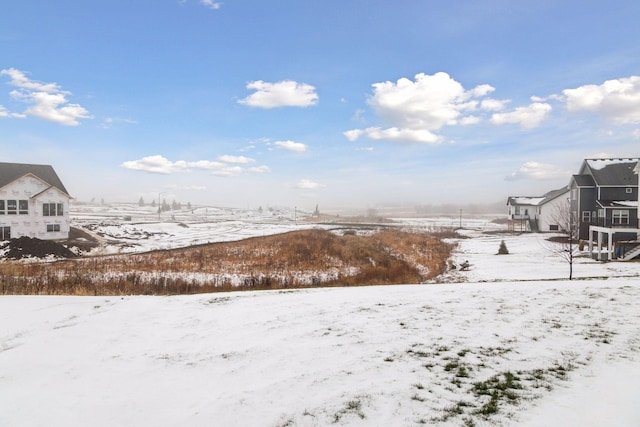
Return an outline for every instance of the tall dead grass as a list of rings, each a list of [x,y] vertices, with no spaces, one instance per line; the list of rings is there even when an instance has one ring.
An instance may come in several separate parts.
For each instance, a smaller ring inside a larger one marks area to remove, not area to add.
[[[180,249],[144,253],[84,258],[47,263],[29,263],[6,261],[0,263],[0,294],[51,294],[80,295],[183,294],[252,289],[278,289],[310,286],[346,286],[418,283],[435,277],[444,270],[452,247],[433,235],[395,230],[380,231],[369,236],[346,235],[342,236],[323,230],[307,230],[234,242],[211,244]]]

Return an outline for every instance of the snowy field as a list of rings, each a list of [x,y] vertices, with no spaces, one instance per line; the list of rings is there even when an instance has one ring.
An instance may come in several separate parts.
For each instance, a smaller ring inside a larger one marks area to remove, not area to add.
[[[640,263],[599,263],[580,256],[574,266],[574,276],[584,280],[567,281],[568,265],[549,251],[541,235],[518,236],[482,233],[496,227],[485,219],[465,220],[465,235],[453,256],[457,263],[467,259],[473,266],[469,272],[451,271],[444,279],[459,283],[352,288],[313,289],[163,297],[0,297],[0,426],[412,426],[639,426],[640,416]],[[413,227],[430,227],[434,220],[404,219]],[[511,254],[495,256],[503,238]],[[287,218],[278,222],[296,226],[296,219]]]
[[[240,240],[246,238],[263,236],[310,228],[315,225],[302,221],[309,214],[285,209],[265,209],[261,211],[214,207],[198,207],[158,213],[156,208],[149,205],[140,207],[132,204],[107,205],[91,204],[74,204],[71,209],[72,226],[79,227],[90,232],[102,242],[101,246],[92,251],[91,255],[138,252],[161,249],[172,249],[198,244]]]

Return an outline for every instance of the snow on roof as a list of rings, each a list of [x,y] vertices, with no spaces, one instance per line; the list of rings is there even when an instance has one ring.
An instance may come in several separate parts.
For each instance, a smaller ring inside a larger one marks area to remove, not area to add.
[[[529,205],[536,206],[540,204],[544,199],[545,201],[545,197],[532,197],[516,196],[514,197],[509,197],[509,203],[513,205]]]
[[[637,163],[640,159],[636,158],[603,158],[599,159],[585,159],[585,161],[589,166],[593,170],[600,170],[608,166],[612,165],[633,163]]]

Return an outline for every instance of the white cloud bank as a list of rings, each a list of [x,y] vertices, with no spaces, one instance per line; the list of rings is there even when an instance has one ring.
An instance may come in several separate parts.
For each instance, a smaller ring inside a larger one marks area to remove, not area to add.
[[[496,125],[511,124],[517,124],[524,129],[531,129],[540,125],[548,116],[552,109],[551,105],[539,102],[535,102],[525,107],[517,107],[514,111],[506,113],[499,113],[493,114],[490,120],[491,123]]]
[[[640,76],[630,76],[630,77],[604,81],[602,85],[586,85],[573,89],[567,89],[562,92],[566,99],[567,110],[574,113],[586,111],[599,114],[608,120],[616,124],[633,124],[640,123]]]
[[[556,166],[550,164],[546,164],[533,161],[528,161],[516,171],[504,178],[508,181],[525,180],[547,180],[561,178],[568,178],[571,174],[571,172],[557,168]]]
[[[268,109],[280,107],[306,107],[316,105],[318,101],[318,96],[315,91],[315,87],[304,83],[300,83],[289,80],[274,83],[261,81],[254,81],[247,84],[246,89],[255,90],[256,92],[245,98],[238,101],[238,103],[249,106]]]
[[[278,141],[274,142],[274,145],[279,148],[285,150],[295,152],[304,152],[306,151],[308,147],[303,143],[296,142],[294,141],[288,140],[286,141]]]
[[[434,144],[442,142],[443,138],[435,132],[446,126],[478,124],[482,119],[475,112],[500,110],[510,101],[487,98],[479,100],[495,90],[492,86],[484,84],[468,90],[446,73],[440,72],[433,75],[417,74],[413,80],[402,78],[395,83],[390,81],[373,84],[373,95],[368,99],[368,103],[382,121],[391,126],[384,128],[375,126],[362,129],[354,129],[343,132],[346,138],[353,141],[364,135],[375,140],[387,140],[395,142]]]
[[[190,162],[181,160],[177,161],[171,161],[161,155],[153,155],[137,160],[123,162],[120,166],[126,169],[134,170],[152,173],[165,174],[188,173],[195,169],[210,171],[212,175],[223,176],[236,176],[241,175],[245,171],[253,173],[264,173],[270,171],[269,167],[265,165],[245,169],[238,164],[247,165],[256,161],[253,159],[242,156],[231,156],[227,155],[219,156],[218,161],[203,160]]]
[[[27,116],[31,116],[67,126],[76,126],[80,124],[79,120],[92,118],[88,111],[78,104],[70,104],[66,97],[71,93],[62,90],[58,84],[54,83],[43,83],[31,80],[26,75],[26,73],[14,68],[0,70],[0,76],[7,76],[12,80],[8,83],[17,88],[10,92],[11,97],[20,102],[32,105],[22,113],[9,113],[4,107],[0,106],[0,117],[16,117],[23,118]]]

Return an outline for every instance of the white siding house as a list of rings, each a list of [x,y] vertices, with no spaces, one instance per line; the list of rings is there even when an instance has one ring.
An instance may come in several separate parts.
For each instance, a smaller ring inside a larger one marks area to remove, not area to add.
[[[25,236],[45,240],[60,240],[69,238],[70,225],[69,204],[71,198],[52,167],[48,165],[35,165],[11,163],[0,163],[0,240],[6,240]]]
[[[508,210],[509,228],[513,231],[556,232],[560,230],[560,224],[558,224],[559,212],[568,205],[569,188],[564,187],[563,188],[551,191],[542,196],[534,197],[513,196],[508,198],[507,204]]]

